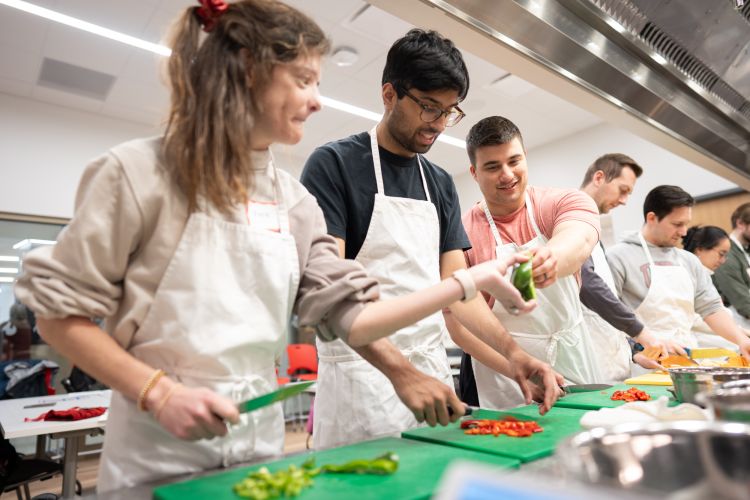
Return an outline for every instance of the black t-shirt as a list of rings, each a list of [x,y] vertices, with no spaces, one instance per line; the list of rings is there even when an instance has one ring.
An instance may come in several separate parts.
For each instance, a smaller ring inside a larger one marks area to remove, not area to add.
[[[329,234],[346,241],[346,258],[354,259],[362,246],[368,231],[377,190],[369,134],[365,132],[321,146],[307,159],[300,181],[316,198],[324,213]],[[457,249],[465,250],[471,246],[462,224],[458,196],[451,175],[421,156],[421,162],[432,203],[436,206],[440,227],[440,254]],[[379,147],[385,195],[422,200],[426,199],[416,157],[404,158]]]

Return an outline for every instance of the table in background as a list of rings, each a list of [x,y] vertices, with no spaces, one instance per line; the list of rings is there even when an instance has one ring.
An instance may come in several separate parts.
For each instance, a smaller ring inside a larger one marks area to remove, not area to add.
[[[49,410],[65,410],[74,407],[110,407],[111,390],[102,390],[58,395],[11,399],[0,401],[0,431],[5,439],[37,436],[37,455],[44,455],[44,438],[48,435],[54,439],[64,439],[62,498],[71,498],[75,497],[75,488],[78,453],[81,440],[87,435],[102,432],[106,426],[107,412],[100,417],[71,421],[51,421],[25,422],[24,418],[35,418]]]

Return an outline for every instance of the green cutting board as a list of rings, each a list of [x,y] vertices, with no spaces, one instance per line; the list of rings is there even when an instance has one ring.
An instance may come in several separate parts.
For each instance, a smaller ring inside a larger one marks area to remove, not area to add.
[[[579,422],[581,417],[585,412],[577,409],[553,408],[545,416],[540,416],[536,404],[503,411],[485,410],[476,410],[469,418],[484,419],[488,418],[495,419],[510,415],[522,420],[535,420],[543,428],[543,432],[536,433],[529,437],[520,437],[476,435],[466,435],[457,422],[445,427],[422,427],[404,432],[401,437],[450,446],[518,459],[523,462],[529,462],[552,454],[559,441],[582,430]]]
[[[233,485],[245,478],[249,472],[266,465],[271,472],[287,468],[290,464],[300,465],[311,456],[315,456],[317,465],[329,463],[338,464],[355,459],[371,459],[390,451],[395,452],[400,458],[398,472],[387,476],[343,474],[324,474],[314,478],[314,485],[300,494],[296,500],[330,499],[341,498],[363,500],[371,499],[408,500],[430,498],[447,466],[456,459],[482,462],[505,468],[519,468],[518,460],[421,442],[394,438],[384,438],[343,447],[301,454],[277,461],[229,471],[156,488],[153,493],[155,500],[239,500],[232,490]]]
[[[611,400],[612,394],[617,390],[626,390],[632,387],[642,390],[651,396],[651,400],[655,400],[662,396],[666,396],[670,399],[669,406],[674,406],[678,404],[668,390],[670,387],[665,386],[643,385],[630,385],[620,384],[605,390],[570,394],[558,399],[554,406],[562,408],[570,408],[586,410],[597,410],[603,408],[614,408],[623,405],[624,401],[615,401]]]

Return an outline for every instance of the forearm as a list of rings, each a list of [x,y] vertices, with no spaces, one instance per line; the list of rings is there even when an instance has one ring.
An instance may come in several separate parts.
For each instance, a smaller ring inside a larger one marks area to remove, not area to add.
[[[458,322],[480,341],[501,355],[508,357],[519,348],[510,335],[493,313],[482,296],[479,295],[469,302],[454,302],[449,308],[454,320]]]
[[[111,388],[120,392],[132,400],[136,400],[144,384],[153,375],[155,368],[148,366],[129,354],[106,333],[88,319],[81,317],[69,317],[62,319],[48,319],[38,318],[37,323],[41,336],[50,346],[84,371]]]
[[[513,377],[513,371],[508,360],[489,346],[470,333],[461,323],[454,318],[452,314],[444,314],[447,327],[453,341],[465,352],[496,372],[501,373],[509,377]]]
[[[347,341],[352,346],[362,346],[393,333],[447,307],[463,297],[464,291],[460,283],[453,278],[449,278],[436,285],[430,287],[399,298],[369,303],[367,307],[358,314],[353,323]]]
[[[588,259],[582,268],[582,284],[580,292],[580,298],[582,303],[591,310],[595,312],[615,328],[626,333],[632,337],[636,336],[643,330],[644,326],[637,318],[634,312],[630,308],[617,298],[607,284],[595,271]]]
[[[743,341],[747,339],[742,333],[727,310],[726,309],[722,309],[703,318],[704,320],[715,333],[723,337],[729,341],[739,345]]]
[[[367,345],[356,347],[352,347],[355,352],[381,372],[388,378],[393,381],[394,378],[405,375],[414,370],[416,370],[403,354],[387,339],[380,339]]]
[[[557,259],[558,278],[568,276],[575,273],[579,270],[590,255],[593,248],[599,239],[596,230],[591,226],[585,223],[572,221],[563,224],[566,228],[555,232],[546,245]]]

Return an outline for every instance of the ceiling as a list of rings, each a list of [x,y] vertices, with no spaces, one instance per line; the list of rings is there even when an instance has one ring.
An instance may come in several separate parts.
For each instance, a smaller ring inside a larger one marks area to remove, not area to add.
[[[167,92],[159,77],[160,56],[0,5],[0,92],[152,126],[163,121],[168,100]],[[350,67],[338,67],[329,59],[325,61],[321,86],[322,95],[380,113],[382,109],[379,83],[387,51],[391,44],[411,27],[408,23],[360,0],[289,0],[290,4],[304,11],[316,20],[332,39],[334,48],[345,45],[357,50],[360,58]],[[501,114],[510,118],[523,130],[526,146],[531,149],[601,123],[601,119],[469,53],[464,51],[471,78],[471,89],[462,108],[469,116],[446,133],[462,140],[473,123],[490,114]],[[117,0],[98,2],[87,0],[32,0],[38,5],[152,42],[159,42],[171,20],[193,2],[182,0]],[[310,117],[303,140],[298,145],[277,147],[277,157],[286,169],[298,174],[305,159],[317,145],[371,128],[373,121],[328,108]],[[72,71],[72,79],[91,84],[101,81],[108,90],[100,99],[39,83],[44,58],[66,63],[60,66]],[[438,142],[428,156],[454,175],[467,172],[467,161],[464,149]]]

